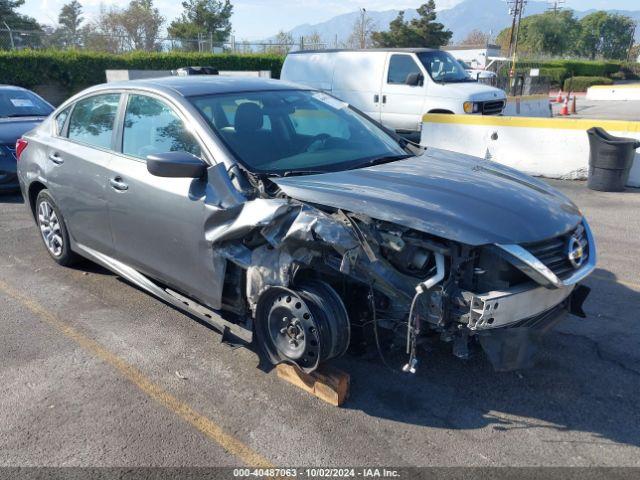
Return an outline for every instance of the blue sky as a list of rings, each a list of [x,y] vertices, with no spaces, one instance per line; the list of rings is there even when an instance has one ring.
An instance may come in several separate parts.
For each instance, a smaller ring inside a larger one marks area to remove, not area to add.
[[[384,10],[418,7],[423,1],[417,0],[249,0],[232,0],[235,12],[232,20],[236,39],[258,39],[270,36],[282,29],[287,30],[304,23],[319,23],[340,14],[347,13],[364,7],[370,10]],[[55,24],[61,6],[69,0],[26,0],[25,4],[20,11],[37,18],[42,23]],[[584,10],[592,8],[640,10],[639,0],[567,0],[566,5],[575,9]],[[181,0],[154,0],[162,13],[170,21],[181,12]],[[100,4],[123,6],[127,4],[127,0],[79,0],[85,8],[86,16],[90,17],[98,12]],[[436,0],[439,9],[453,6],[462,0]],[[474,0],[480,2],[484,0]]]

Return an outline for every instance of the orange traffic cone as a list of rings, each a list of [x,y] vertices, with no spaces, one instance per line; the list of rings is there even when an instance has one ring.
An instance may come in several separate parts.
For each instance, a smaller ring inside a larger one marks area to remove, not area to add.
[[[561,89],[558,93],[557,97],[555,101],[557,103],[562,103],[564,99],[563,98],[562,91]]]
[[[568,96],[564,101],[563,105],[560,111],[560,115],[563,116],[567,116],[569,115],[568,98]]]

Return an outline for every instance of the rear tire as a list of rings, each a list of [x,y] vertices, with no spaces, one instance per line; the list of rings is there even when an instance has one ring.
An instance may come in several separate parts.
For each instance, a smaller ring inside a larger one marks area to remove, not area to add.
[[[37,196],[35,208],[36,222],[41,234],[42,239],[46,249],[55,262],[62,266],[71,266],[77,262],[80,258],[70,249],[70,241],[68,231],[62,215],[60,211],[48,190],[44,189]]]

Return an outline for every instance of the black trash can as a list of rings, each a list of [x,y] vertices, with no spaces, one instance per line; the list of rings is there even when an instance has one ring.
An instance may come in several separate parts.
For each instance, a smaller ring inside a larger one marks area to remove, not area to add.
[[[588,188],[599,191],[614,192],[624,191],[635,156],[635,150],[640,148],[640,141],[633,139],[612,136],[601,128],[595,127],[587,130],[590,146]]]

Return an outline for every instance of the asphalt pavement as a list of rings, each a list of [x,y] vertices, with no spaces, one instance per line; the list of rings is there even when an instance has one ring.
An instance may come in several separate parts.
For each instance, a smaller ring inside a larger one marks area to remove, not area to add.
[[[349,355],[335,363],[352,375],[351,395],[344,408],[334,408],[257,368],[258,358],[253,351],[220,343],[220,336],[206,326],[137,289],[88,261],[73,269],[58,267],[47,255],[29,213],[19,197],[0,197],[0,373],[0,466],[210,466],[239,465],[316,466],[543,466],[640,466],[640,255],[640,190],[618,194],[591,192],[583,182],[550,181],[577,202],[590,221],[599,245],[599,267],[586,283],[594,290],[586,303],[587,319],[570,318],[547,337],[539,364],[531,370],[496,374],[482,355],[465,362],[452,357],[449,345],[437,344],[425,356],[415,377],[385,369],[376,356]]]

